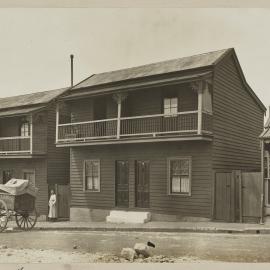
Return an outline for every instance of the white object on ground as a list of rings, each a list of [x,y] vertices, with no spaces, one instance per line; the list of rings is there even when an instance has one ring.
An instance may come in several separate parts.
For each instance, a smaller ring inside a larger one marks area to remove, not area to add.
[[[130,261],[134,261],[134,260],[137,256],[136,251],[134,249],[130,248],[123,248],[121,252],[121,256],[126,259]]]

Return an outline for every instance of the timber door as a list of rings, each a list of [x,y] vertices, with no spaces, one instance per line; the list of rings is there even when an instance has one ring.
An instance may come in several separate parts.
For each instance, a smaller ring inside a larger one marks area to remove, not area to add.
[[[128,161],[122,161],[118,160],[117,162],[116,160],[116,180],[115,184],[116,190],[115,194],[116,198],[116,206],[125,208],[129,207],[129,186],[128,167]]]
[[[64,220],[69,219],[69,215],[70,211],[69,206],[69,197],[70,189],[69,185],[62,185],[58,184],[57,187],[57,200],[58,204],[57,205],[58,215],[58,219],[60,219]]]
[[[261,195],[262,191],[261,182],[262,177],[260,172],[243,172],[242,175],[242,214],[244,222],[258,222],[261,216]]]
[[[150,172],[149,161],[136,161],[135,165],[136,169],[135,190],[135,203],[136,207],[143,208],[149,208],[149,182]]]
[[[232,173],[230,172],[216,172],[215,175],[215,219],[219,221],[227,221],[227,222],[231,221],[231,191]]]

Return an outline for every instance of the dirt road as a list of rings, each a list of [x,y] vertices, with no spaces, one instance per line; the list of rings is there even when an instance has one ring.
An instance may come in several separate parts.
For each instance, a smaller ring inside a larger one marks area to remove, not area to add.
[[[162,260],[166,262],[197,261],[215,261],[238,262],[270,262],[270,235],[227,234],[189,233],[156,233],[122,232],[93,232],[71,231],[41,231],[19,232],[14,231],[1,234],[0,243],[0,263],[17,262],[25,263],[40,262],[82,263],[93,262],[121,262],[121,259],[112,255],[120,255],[122,247],[133,247],[136,242],[142,242],[151,241],[156,244],[156,248],[152,250],[155,256],[151,259],[158,262]]]

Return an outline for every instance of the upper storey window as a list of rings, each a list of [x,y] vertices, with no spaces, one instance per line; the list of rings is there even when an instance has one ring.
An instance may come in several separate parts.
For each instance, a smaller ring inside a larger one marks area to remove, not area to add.
[[[169,115],[177,115],[178,109],[178,99],[177,97],[173,97],[171,98],[164,98],[164,114],[168,116]]]
[[[20,136],[25,137],[31,136],[30,135],[30,125],[28,121],[26,121],[22,123],[20,127]]]

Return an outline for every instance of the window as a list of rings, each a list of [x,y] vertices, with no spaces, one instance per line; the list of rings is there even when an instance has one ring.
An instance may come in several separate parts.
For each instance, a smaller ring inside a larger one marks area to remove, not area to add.
[[[11,178],[12,180],[13,174],[13,170],[7,169],[9,170],[3,170],[3,184],[7,183]]]
[[[97,192],[100,191],[100,161],[98,160],[86,160],[84,166],[84,184],[85,190]]]
[[[25,137],[31,136],[30,135],[30,127],[29,122],[23,122],[20,127],[20,136]]]
[[[23,179],[28,180],[30,181],[28,182],[34,186],[35,186],[35,171],[33,170],[24,170],[23,173]]]
[[[191,158],[189,157],[180,157],[178,158],[172,158],[168,159],[168,174],[169,190],[169,194],[171,194],[190,195],[191,191]]]
[[[170,115],[170,116],[172,115],[176,115],[178,112],[178,98],[176,97],[172,97],[174,98],[164,98],[164,113],[166,116]]]

